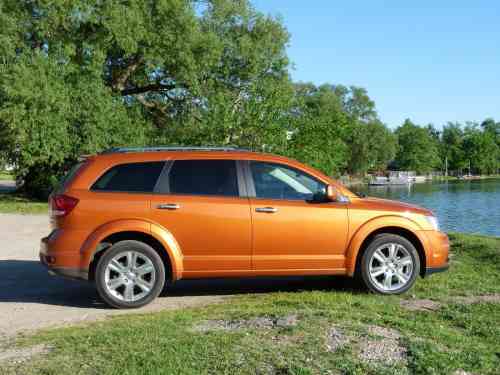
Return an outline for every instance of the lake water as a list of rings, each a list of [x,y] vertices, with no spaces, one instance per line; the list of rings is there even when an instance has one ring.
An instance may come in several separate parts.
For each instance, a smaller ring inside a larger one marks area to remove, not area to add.
[[[393,186],[389,187],[377,186],[366,186],[354,187],[350,190],[364,193],[369,196],[379,197],[407,202],[431,209],[438,216],[441,228],[446,232],[452,231],[483,234],[487,235],[500,236],[500,180],[496,179],[489,180],[461,181],[414,184],[410,186]]]

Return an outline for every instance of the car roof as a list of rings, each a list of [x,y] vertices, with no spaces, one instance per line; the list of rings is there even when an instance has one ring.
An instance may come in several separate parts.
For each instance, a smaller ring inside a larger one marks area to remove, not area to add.
[[[280,161],[292,164],[298,164],[303,167],[298,161],[285,157],[268,153],[258,152],[238,148],[210,147],[152,147],[150,148],[118,148],[105,151],[92,157],[95,159],[107,160],[115,162],[134,162],[160,160],[179,159],[194,159],[203,158],[245,160]]]

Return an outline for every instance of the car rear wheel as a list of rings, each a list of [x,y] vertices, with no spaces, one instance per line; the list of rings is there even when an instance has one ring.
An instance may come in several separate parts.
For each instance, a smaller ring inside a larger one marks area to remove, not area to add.
[[[412,243],[405,238],[394,234],[382,234],[376,236],[365,251],[361,260],[360,267],[361,276],[367,288],[374,292],[382,294],[398,294],[403,293],[412,287],[420,271],[420,260],[417,252]]]
[[[96,285],[98,293],[105,302],[114,307],[119,308],[136,308],[146,305],[158,296],[162,290],[165,282],[165,271],[163,263],[160,257],[155,250],[148,245],[138,241],[128,240],[116,243],[108,250],[104,254],[99,260],[96,271]]]

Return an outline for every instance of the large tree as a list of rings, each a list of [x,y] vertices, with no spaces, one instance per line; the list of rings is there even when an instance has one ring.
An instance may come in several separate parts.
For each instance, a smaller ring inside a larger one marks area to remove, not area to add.
[[[347,87],[342,85],[336,85],[331,87],[339,99],[344,112],[347,116],[349,126],[347,131],[344,134],[344,140],[349,150],[349,156],[347,166],[347,172],[351,174],[364,174],[369,170],[382,170],[386,169],[388,163],[394,158],[396,150],[396,140],[394,136],[387,126],[381,122],[376,111],[375,102],[369,97],[366,89],[354,86]]]
[[[289,35],[279,21],[256,12],[246,0],[147,0],[111,1],[78,0],[3,0],[0,4],[0,120],[1,150],[16,167],[16,173],[20,179],[40,180],[40,186],[49,185],[67,163],[82,153],[93,152],[115,145],[156,143],[183,144],[237,144],[259,149],[282,150],[286,147],[288,109],[293,96],[288,74],[288,61],[285,48]]]
[[[441,157],[444,163],[448,163],[448,170],[463,170],[468,165],[465,159],[464,146],[464,136],[461,124],[448,122],[448,124],[443,127],[441,138]]]
[[[321,170],[328,175],[340,175],[347,166],[349,155],[347,146],[344,141],[349,128],[348,118],[337,95],[333,92],[331,85],[323,85],[318,87],[309,83],[295,84],[295,105],[291,110],[291,121],[292,125],[287,154],[305,162]]]
[[[395,160],[395,164],[399,169],[416,171],[418,173],[425,173],[440,167],[441,162],[439,157],[438,144],[435,138],[430,131],[430,127],[422,127],[412,123],[408,118],[401,126],[396,129],[395,133],[398,138],[399,147]]]
[[[497,173],[499,167],[500,153],[500,148],[496,142],[493,134],[482,126],[483,130],[477,123],[470,123],[466,125],[464,132],[464,153],[468,164],[470,163],[472,172],[483,174],[490,174]]]

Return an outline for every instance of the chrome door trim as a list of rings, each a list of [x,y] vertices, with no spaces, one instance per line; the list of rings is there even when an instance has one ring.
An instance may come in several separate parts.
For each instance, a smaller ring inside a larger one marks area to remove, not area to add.
[[[274,213],[278,212],[278,209],[274,207],[258,207],[254,209],[256,212],[265,213]]]
[[[175,210],[179,209],[180,207],[180,205],[175,203],[166,203],[164,204],[159,204],[155,207],[158,209]]]

